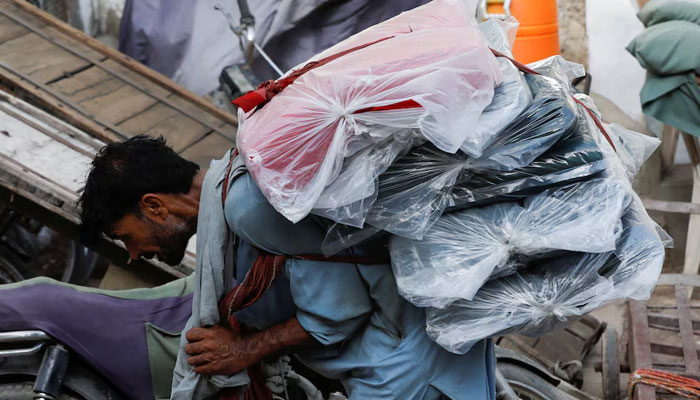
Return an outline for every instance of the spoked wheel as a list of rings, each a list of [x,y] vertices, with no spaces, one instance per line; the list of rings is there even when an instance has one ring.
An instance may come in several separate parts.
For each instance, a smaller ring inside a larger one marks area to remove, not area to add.
[[[559,400],[566,397],[565,394],[558,389],[552,384],[535,373],[527,369],[520,366],[508,363],[499,363],[498,367],[500,371],[520,400]]]

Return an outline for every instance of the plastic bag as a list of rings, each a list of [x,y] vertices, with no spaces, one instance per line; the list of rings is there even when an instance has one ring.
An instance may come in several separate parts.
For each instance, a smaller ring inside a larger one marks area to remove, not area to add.
[[[348,50],[342,57],[310,70],[278,93],[273,84],[265,96],[277,93],[267,104],[246,114],[240,108],[237,146],[258,186],[274,208],[291,221],[297,222],[310,212],[326,187],[334,182],[343,168],[345,158],[399,132],[414,129],[444,151],[455,152],[473,131],[465,130],[463,126],[474,126],[485,107],[491,102],[495,86],[501,82],[501,72],[473,18],[474,3],[468,6],[462,1],[436,0],[377,25],[355,35],[315,57],[313,61]],[[381,166],[367,166],[369,176],[362,179],[353,179],[358,193],[368,193],[375,184],[373,178]]]
[[[520,199],[540,192],[548,188],[560,186],[577,181],[588,179],[596,176],[606,169],[606,163],[603,152],[592,134],[585,118],[580,116],[575,132],[553,145],[548,151],[531,163],[523,167],[508,171],[496,173],[478,173],[457,182],[450,195],[449,209],[453,210],[485,205],[503,201],[510,201]]]
[[[501,273],[503,269],[513,270],[513,264],[530,257],[542,257],[554,251],[569,251],[597,253],[615,250],[615,242],[621,231],[620,219],[632,199],[628,189],[613,179],[596,179],[546,191],[526,199],[523,205],[513,202],[466,210],[443,215],[419,241],[394,236],[390,243],[392,266],[399,290],[403,297],[420,307],[444,307],[458,299],[471,300],[479,288],[495,273]]]
[[[542,335],[561,328],[571,321],[609,302],[626,298],[644,299],[649,296],[660,273],[664,258],[664,244],[657,233],[654,224],[648,222],[640,202],[636,200],[631,211],[623,218],[624,229],[614,252],[600,253],[571,253],[564,256],[542,261],[522,272],[490,281],[479,290],[472,301],[460,300],[443,309],[432,308],[427,310],[427,334],[448,351],[461,354],[467,352],[473,344],[484,338],[498,336],[515,332],[532,336]]]
[[[475,128],[475,134],[469,136],[459,149],[473,158],[480,158],[483,151],[493,140],[498,133],[521,113],[532,101],[532,94],[523,75],[509,60],[502,58],[497,58],[503,77],[503,82],[495,88],[493,100],[484,110]],[[512,17],[504,21],[493,19],[488,20],[479,24],[479,29],[484,35],[490,47],[508,56],[512,56],[511,49],[519,23]]]
[[[451,194],[454,185],[460,181],[469,181],[472,175],[478,173],[489,175],[495,172],[512,170],[530,164],[558,141],[573,134],[577,118],[574,103],[565,97],[563,87],[557,82],[546,77],[535,76],[527,78],[535,96],[532,104],[502,131],[478,159],[470,158],[465,153],[447,154],[431,144],[414,147],[405,155],[398,159],[379,177],[377,197],[367,215],[365,223],[403,237],[419,238],[453,201]]]

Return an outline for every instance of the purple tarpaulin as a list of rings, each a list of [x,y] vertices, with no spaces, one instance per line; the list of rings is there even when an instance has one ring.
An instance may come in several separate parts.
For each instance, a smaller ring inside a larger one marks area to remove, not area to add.
[[[183,329],[192,309],[192,295],[147,300],[118,298],[100,294],[82,292],[70,287],[43,283],[0,290],[0,331],[40,329],[65,344],[81,356],[128,397],[137,400],[154,398],[149,364],[145,324],[149,322],[165,331],[178,332]]]

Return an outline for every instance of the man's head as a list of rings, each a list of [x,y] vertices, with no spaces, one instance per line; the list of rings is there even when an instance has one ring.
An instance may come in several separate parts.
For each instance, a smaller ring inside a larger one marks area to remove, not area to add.
[[[82,241],[89,245],[94,244],[102,233],[124,242],[132,260],[142,256],[150,258],[157,254],[160,260],[174,265],[183,259],[188,240],[196,231],[198,193],[193,193],[193,182],[200,168],[194,163],[182,158],[166,145],[162,137],[157,139],[145,136],[137,136],[123,142],[113,143],[103,147],[92,162],[92,167],[87,178],[84,191],[78,203],[81,220],[80,232]]]

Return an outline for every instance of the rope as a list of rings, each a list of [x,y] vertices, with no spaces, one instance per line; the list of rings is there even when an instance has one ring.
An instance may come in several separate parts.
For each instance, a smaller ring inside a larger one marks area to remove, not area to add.
[[[650,369],[638,369],[630,376],[629,389],[629,399],[633,399],[633,395],[636,385],[640,383],[655,387],[677,395],[692,399],[700,399],[700,382],[696,380],[688,378],[669,372]]]

